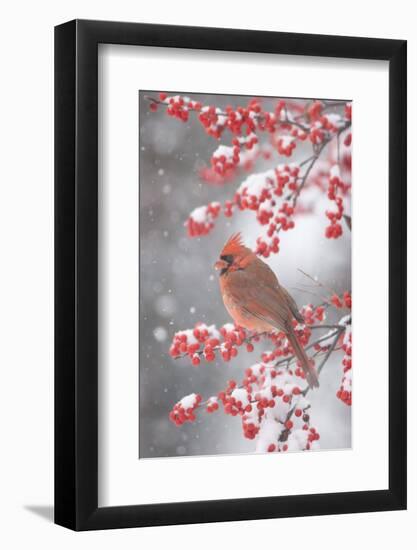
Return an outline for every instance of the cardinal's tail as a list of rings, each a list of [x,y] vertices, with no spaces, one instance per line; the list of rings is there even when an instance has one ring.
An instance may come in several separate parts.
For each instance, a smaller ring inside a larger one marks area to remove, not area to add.
[[[315,370],[311,365],[308,357],[303,347],[299,342],[295,333],[292,329],[291,331],[286,334],[286,335],[294,351],[297,358],[300,362],[303,370],[306,376],[307,381],[311,387],[319,387],[318,377]]]

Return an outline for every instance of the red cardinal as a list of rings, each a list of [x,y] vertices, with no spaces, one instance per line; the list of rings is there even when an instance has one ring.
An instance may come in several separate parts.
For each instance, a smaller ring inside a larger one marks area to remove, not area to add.
[[[304,324],[304,320],[301,315],[294,300],[286,290],[280,285],[276,276],[266,263],[259,258],[248,248],[243,245],[240,232],[230,238],[221,251],[220,258],[215,264],[215,268],[220,271],[220,287],[224,304],[236,324],[249,330],[261,333],[279,330],[285,333],[306,375],[306,379],[311,387],[319,387],[316,371],[311,366],[307,355],[297,338],[292,325],[293,317],[299,322]]]

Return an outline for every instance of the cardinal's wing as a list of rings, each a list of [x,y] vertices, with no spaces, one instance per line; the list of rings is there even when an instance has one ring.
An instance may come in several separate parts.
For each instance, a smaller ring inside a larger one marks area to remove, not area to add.
[[[252,275],[243,270],[229,275],[233,278],[233,284],[229,284],[225,290],[229,299],[233,301],[238,307],[250,314],[280,330],[287,331],[293,315],[294,315],[288,301],[288,293],[283,293],[282,288],[275,279],[274,286],[270,286],[272,281],[261,278],[254,279]]]

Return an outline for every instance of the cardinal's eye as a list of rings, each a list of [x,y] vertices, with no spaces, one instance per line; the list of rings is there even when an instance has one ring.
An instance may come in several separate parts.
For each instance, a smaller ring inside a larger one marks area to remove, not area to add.
[[[228,263],[228,264],[232,264],[233,262],[233,255],[224,255],[220,256],[220,259]]]

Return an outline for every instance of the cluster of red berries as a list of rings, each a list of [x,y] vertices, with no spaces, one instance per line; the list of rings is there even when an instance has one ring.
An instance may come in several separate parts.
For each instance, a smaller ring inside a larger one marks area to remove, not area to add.
[[[188,121],[190,109],[191,110],[199,111],[201,108],[201,103],[194,101],[187,97],[178,95],[176,96],[168,97],[166,93],[161,92],[159,95],[159,101],[162,103],[167,105],[166,112],[167,115],[178,119],[184,122]],[[151,101],[150,106],[150,110],[155,112],[158,108],[158,103],[154,101]]]
[[[204,403],[198,394],[191,394],[177,403],[169,415],[171,419],[177,426],[195,419],[195,410],[203,405],[208,413],[216,411],[222,406],[226,415],[241,417],[243,436],[251,440],[256,440],[256,451],[261,452],[283,452],[299,450],[313,450],[318,448],[319,433],[310,423],[310,416],[307,411],[311,405],[304,395],[305,383],[303,370],[298,366],[291,368],[263,362],[246,369],[242,380],[239,385],[236,380],[229,380],[225,389],[219,392],[217,396],[211,397]],[[183,331],[175,335],[171,352],[175,356],[187,353],[193,356],[197,349],[205,354],[208,346],[224,352],[247,343],[248,336],[244,330],[231,324],[225,325],[218,330],[213,326],[199,324],[193,330]],[[308,305],[302,309],[305,319],[311,324],[325,319],[325,309],[321,306],[315,307]],[[281,346],[286,339],[284,333],[277,333],[267,336],[275,343],[279,342]],[[303,339],[302,329],[297,328],[299,335]],[[251,347],[248,351],[253,351],[253,345],[249,343]],[[309,338],[308,331],[303,338]]]
[[[221,210],[221,205],[217,202],[212,202],[208,205],[195,208],[190,214],[184,225],[186,226],[188,234],[191,237],[206,235],[214,228],[214,220],[218,217]]]
[[[246,416],[242,421],[242,429],[244,437],[250,440],[254,440],[256,437],[259,431],[259,426],[254,423],[250,421],[247,421]]]
[[[238,107],[235,109],[228,105],[224,111],[213,106],[204,106],[199,108],[200,113],[198,118],[208,134],[216,139],[220,138],[226,128],[236,136],[247,135],[254,132],[257,126],[255,121],[259,116],[261,112],[261,107],[258,101],[254,99],[250,101],[246,108]]]
[[[277,141],[277,150],[280,155],[290,157],[296,147],[296,137],[289,135],[285,135],[279,137]],[[297,130],[295,130],[296,135],[298,136]]]
[[[317,441],[320,439],[320,435],[314,427],[308,427],[310,428],[305,428],[308,432],[308,442],[306,446],[306,450],[309,450],[311,447],[312,442]]]
[[[335,134],[344,128],[347,120],[351,120],[347,116],[345,111],[345,116],[343,117],[336,113],[331,113],[323,114],[323,109],[324,105],[319,101],[315,101],[307,110],[311,123],[310,129],[308,137],[312,144],[317,145],[321,143],[326,139],[330,139],[331,134]]]
[[[212,170],[219,175],[224,176],[233,172],[240,164],[247,170],[252,166],[254,161],[258,155],[258,150],[256,146],[258,143],[258,138],[255,133],[251,133],[245,137],[234,137],[232,141],[232,146],[221,145],[213,152],[211,159]],[[242,153],[253,150],[255,152],[249,158]]]
[[[284,202],[281,207],[278,211],[278,214],[275,219],[276,224],[280,224],[283,231],[286,231],[294,228],[294,222],[292,219],[294,212],[294,207],[290,206],[288,202]],[[268,230],[272,235],[273,232],[273,227],[270,226]]]
[[[175,358],[186,356],[190,357],[193,366],[198,366],[201,362],[201,357],[210,362],[214,361],[216,357],[216,350],[225,363],[238,355],[238,348],[245,344],[247,352],[252,352],[254,348],[252,341],[259,341],[259,335],[250,336],[251,342],[245,330],[230,323],[225,324],[218,330],[215,325],[208,326],[203,323],[198,323],[195,328],[181,331],[175,333],[170,349],[170,355]]]
[[[252,405],[251,410],[242,414],[242,427],[244,436],[249,439],[256,439],[256,448],[258,452],[279,452],[289,450],[295,450],[296,445],[292,440],[294,433],[299,439],[299,432],[309,429],[309,416],[305,411],[311,406],[303,394],[304,381],[298,381],[292,369],[286,369],[278,367],[271,367],[262,363],[253,366],[245,371],[245,377],[242,382],[242,386],[248,393],[248,398]],[[305,450],[310,449],[307,433],[302,433],[303,444],[296,447]]]
[[[351,358],[352,352],[352,334],[350,328],[351,327],[347,327],[343,339],[342,349],[344,350],[345,354],[342,362],[343,368],[343,375],[340,387],[336,394],[337,397],[348,406],[351,406],[352,402],[352,362]]]
[[[298,141],[303,141],[308,138],[315,146],[322,143],[336,133],[344,129],[351,118],[351,104],[346,104],[344,116],[336,113],[324,113],[325,105],[320,101],[313,102],[305,109],[300,103],[279,100],[273,112],[264,111],[259,100],[253,99],[244,107],[234,108],[230,106],[223,109],[214,106],[204,105],[187,97],[178,95],[169,97],[164,93],[160,93],[159,101],[151,100],[151,108],[155,111],[160,103],[166,106],[168,114],[186,122],[191,111],[196,111],[200,121],[208,134],[218,140],[226,129],[233,135],[231,145],[220,145],[211,157],[211,166],[200,170],[201,177],[206,181],[222,184],[233,179],[238,173],[240,168],[251,169],[255,160],[260,156],[271,156],[271,151],[262,154],[257,132],[266,132],[270,134],[270,147],[275,148],[280,155],[291,157]],[[257,219],[260,225],[268,225],[267,233],[257,239],[256,253],[265,258],[274,253],[278,253],[280,248],[279,232],[294,228],[290,205],[286,212],[280,212],[276,197],[282,196],[286,187],[294,193],[297,189],[300,166],[294,165],[281,165],[274,170],[275,174],[254,174],[252,189],[248,188],[248,179],[244,181],[231,201],[227,201],[223,208],[226,217],[232,216],[234,211],[250,209],[256,212]],[[328,198],[335,203],[335,210],[325,212],[330,222],[325,231],[326,237],[336,239],[343,234],[341,221],[344,211],[343,197],[351,186],[341,181],[338,165],[332,169],[328,183]],[[207,235],[214,226],[214,222],[221,210],[217,207],[211,209],[209,204],[206,211],[201,207],[192,212],[185,224],[187,228],[189,236],[198,236]],[[341,166],[350,161],[351,155],[343,154],[340,161]],[[351,134],[345,139],[346,146],[350,144]],[[261,177],[265,178],[264,186],[259,183]],[[298,117],[294,118],[293,113],[298,113]]]
[[[332,305],[337,308],[339,309],[344,308],[351,309],[352,305],[352,300],[351,293],[347,291],[345,291],[342,296],[338,296],[337,294],[333,294],[330,299]]]
[[[268,160],[272,157],[271,148],[267,145],[260,147],[257,143],[258,139],[254,133],[246,138],[233,138],[233,147],[227,147],[228,151],[227,156],[223,148],[224,160],[219,153],[219,148],[213,153],[210,166],[205,166],[199,169],[199,176],[204,182],[221,185],[234,180],[240,174],[242,170],[248,172],[252,170],[256,161],[260,158]]]
[[[259,236],[256,241],[257,246],[256,247],[255,253],[268,259],[271,253],[279,253],[279,248],[280,240],[277,235],[272,236],[272,234],[268,240],[268,241],[263,238],[265,237]]]
[[[297,179],[301,168],[297,165],[280,164],[274,169],[258,174],[253,174],[244,180],[236,192],[233,201],[226,201],[224,205],[224,213],[226,217],[232,216],[234,209],[255,211],[258,222],[262,225],[268,225],[266,237],[258,237],[256,254],[266,257],[279,251],[279,239],[277,233],[281,230],[286,231],[294,228],[295,224],[292,218],[294,214],[294,208],[287,202],[280,204],[276,198],[282,196],[287,187],[291,192],[297,190]],[[206,206],[202,206],[193,210],[185,223],[190,237],[207,235],[214,226],[214,221],[219,215],[221,208],[218,202],[214,202]],[[229,170],[233,170],[238,159],[235,158],[231,148],[220,146],[213,158],[215,165],[214,170],[223,175]]]
[[[200,363],[200,354],[203,353],[210,360],[214,359],[214,351],[220,344],[220,333],[214,325],[208,326],[202,323],[198,323],[194,329],[189,329],[177,332],[174,336],[169,352],[172,357],[176,358],[188,355],[191,359],[193,365],[197,367]]]
[[[245,412],[249,412],[252,410],[251,397],[245,389],[237,388],[235,380],[230,380],[225,391],[219,392],[218,397],[222,403],[224,408],[224,412],[232,416],[236,416],[238,415],[243,416]]]
[[[351,118],[351,104],[346,104],[344,117],[334,113],[323,114],[324,104],[318,100],[314,102],[303,112],[303,107],[295,102],[278,101],[273,112],[264,111],[258,98],[250,100],[247,106],[234,108],[229,106],[222,110],[214,106],[204,105],[183,96],[178,96],[167,97],[167,93],[159,93],[159,102],[151,101],[150,110],[157,111],[158,103],[167,104],[167,114],[184,122],[188,120],[190,111],[197,111],[199,120],[208,134],[218,140],[226,128],[235,136],[247,136],[257,131],[269,133],[279,154],[287,156],[291,156],[298,140],[304,141],[308,137],[313,144],[320,144],[333,133],[340,131]],[[298,112],[299,118],[305,116],[304,123],[296,122],[291,112]],[[280,135],[276,140],[275,135],[278,130],[290,132],[286,135]]]
[[[327,132],[336,133],[345,126],[346,120],[338,114],[334,113],[330,113],[318,118],[321,125]]]
[[[224,131],[227,118],[221,113],[221,110],[213,106],[203,106],[199,116],[199,120],[205,129],[206,133],[215,139],[219,139]]]
[[[213,396],[208,399],[206,405],[206,411],[207,413],[211,413],[217,411],[219,408],[218,400],[217,397]]]
[[[157,111],[158,103],[167,104],[167,114],[175,117],[184,122],[188,120],[190,110],[199,112],[198,118],[208,135],[219,140],[226,128],[235,136],[244,136],[258,131],[270,133],[272,137],[279,154],[290,157],[296,145],[296,139],[304,141],[308,137],[313,144],[321,143],[329,133],[338,131],[342,128],[346,121],[351,119],[351,105],[346,105],[344,118],[334,113],[326,114],[322,113],[324,105],[319,101],[313,102],[303,114],[303,107],[294,102],[278,101],[273,112],[264,111],[258,98],[250,100],[246,107],[240,107],[235,108],[228,106],[223,110],[214,106],[205,105],[184,96],[178,96],[167,97],[167,93],[159,93],[159,102],[151,101],[150,110]],[[302,123],[294,121],[291,111],[297,112],[302,117],[305,113],[306,120]],[[278,130],[289,131],[288,135],[280,136],[276,142],[274,135]]]
[[[325,132],[320,128],[322,127],[314,127],[316,128],[312,128],[309,134],[309,138],[312,144],[314,145],[318,145],[322,143],[324,141],[325,137]]]
[[[229,173],[232,171],[239,165],[240,159],[240,148],[237,146],[231,147],[220,145],[213,154],[211,158],[211,163],[213,171],[219,175],[224,176],[228,171]]]
[[[328,238],[333,238],[335,239],[341,236],[343,232],[340,221],[343,215],[344,211],[343,199],[350,187],[342,181],[340,174],[340,169],[337,164],[331,167],[327,195],[329,200],[333,201],[336,207],[336,211],[326,211],[326,215],[330,222],[325,231],[325,236]]]
[[[222,359],[227,362],[232,358],[237,356],[238,352],[237,348],[246,343],[246,349],[248,352],[252,352],[254,348],[252,343],[248,339],[248,333],[242,328],[230,323],[227,323],[220,328],[220,333],[224,340],[220,347]],[[259,341],[259,336],[251,336],[251,341]]]
[[[268,225],[267,235],[258,237],[257,242],[256,253],[267,258],[272,253],[277,253],[279,249],[279,240],[278,233],[281,229],[285,231],[292,229],[295,225],[293,220],[294,208],[286,202],[280,205],[277,198],[282,196],[286,187],[293,192],[297,189],[297,183],[300,167],[296,165],[281,164],[274,169],[263,173],[251,175],[243,181],[235,194],[233,202],[229,203],[228,215],[232,215],[232,205],[236,205],[239,210],[250,210],[255,211],[258,222],[262,225]]]
[[[196,420],[195,414],[195,410],[200,406],[202,399],[201,395],[193,393],[181,399],[179,402],[175,404],[172,410],[169,415],[170,420],[178,426],[180,426],[186,422],[192,422]]]
[[[310,416],[307,414],[303,414],[302,419],[302,426],[292,430],[286,429],[276,444],[270,444],[268,448],[268,452],[277,452],[317,450],[319,447],[318,440],[320,439],[320,435],[315,427],[310,426],[309,421]],[[290,420],[288,423],[292,424]]]
[[[323,104],[321,101],[313,101],[315,102],[311,103],[307,109],[307,113],[311,122],[314,122],[320,118],[322,112]]]
[[[311,325],[322,322],[326,319],[326,311],[324,307],[320,305],[318,306],[313,306],[312,304],[308,304],[302,307],[301,313],[304,318],[305,325]]]
[[[278,438],[284,430],[288,433],[295,427],[300,427],[303,422],[302,418],[309,403],[302,394],[303,381],[298,381],[292,370],[278,367],[272,367],[261,362],[245,370],[245,376],[239,389],[232,392],[231,397],[238,397],[242,405],[238,411],[242,418],[242,426],[244,438],[252,439],[259,438],[257,446],[261,452],[266,452],[271,444],[275,444],[278,451]],[[295,415],[294,421],[290,417],[289,412],[292,408]]]
[[[248,209],[258,211],[262,204],[268,202],[264,205],[263,210],[269,210],[277,204],[274,201],[276,197],[282,197],[286,187],[293,192],[297,189],[297,180],[300,170],[300,166],[293,164],[280,164],[275,168],[262,173],[250,175],[244,180],[236,192],[234,200],[240,210]],[[258,218],[262,225],[267,224],[272,215],[263,218],[259,213]]]

